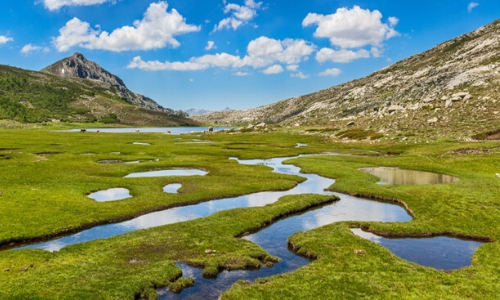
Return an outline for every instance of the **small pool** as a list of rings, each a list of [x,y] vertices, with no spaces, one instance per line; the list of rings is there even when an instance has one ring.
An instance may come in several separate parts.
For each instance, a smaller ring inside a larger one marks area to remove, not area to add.
[[[129,190],[124,188],[113,188],[105,190],[104,190],[92,193],[87,196],[99,202],[104,202],[120,200],[126,199],[132,197]]]
[[[178,194],[178,190],[182,187],[182,184],[176,183],[171,183],[173,184],[169,184],[164,187],[163,190],[165,193],[176,194]]]
[[[356,235],[382,245],[388,249],[397,256],[420,265],[430,267],[441,270],[451,270],[458,269],[463,267],[470,266],[472,257],[477,248],[484,243],[470,240],[465,240],[443,236],[439,236],[427,238],[386,238],[358,229],[350,229]]]
[[[206,171],[198,169],[171,169],[167,170],[151,171],[146,172],[142,172],[132,173],[124,177],[127,178],[132,178],[149,177],[153,177],[176,176],[204,176],[208,174]]]
[[[459,178],[450,175],[428,172],[422,171],[401,169],[393,167],[375,167],[371,168],[362,168],[358,170],[371,174],[380,178],[381,179],[377,184],[396,185],[415,185],[438,184],[443,184],[452,183],[460,180]]]

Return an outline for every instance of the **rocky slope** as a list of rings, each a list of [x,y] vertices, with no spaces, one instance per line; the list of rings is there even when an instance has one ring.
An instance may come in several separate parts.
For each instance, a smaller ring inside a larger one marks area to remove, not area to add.
[[[298,126],[319,125],[340,129],[348,127],[364,130],[372,130],[384,134],[405,136],[422,135],[471,136],[478,133],[500,128],[500,19],[490,24],[441,44],[425,52],[410,57],[378,71],[366,77],[310,94],[286,100],[249,110],[214,113],[197,118],[202,122],[223,124],[232,123],[278,123],[288,126]]]
[[[121,79],[117,76],[112,74],[94,62],[89,60],[80,53],[77,52],[72,55],[53,64],[41,70],[41,72],[47,73],[63,77],[77,78],[93,80],[101,82],[105,86],[116,92],[121,98],[140,107],[163,112],[183,117],[187,117],[187,113],[180,111],[176,111],[161,106],[153,100],[145,96],[133,92],[129,90]]]

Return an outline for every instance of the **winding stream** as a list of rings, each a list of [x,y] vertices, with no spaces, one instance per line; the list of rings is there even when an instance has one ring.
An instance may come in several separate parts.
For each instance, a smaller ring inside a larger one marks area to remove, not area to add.
[[[262,206],[275,202],[284,195],[309,194],[336,195],[341,199],[334,203],[283,219],[256,233],[243,237],[259,245],[272,255],[280,257],[282,261],[269,268],[264,267],[258,270],[223,271],[214,279],[205,279],[201,274],[202,270],[191,267],[183,263],[177,265],[182,268],[184,277],[195,277],[195,285],[178,294],[170,293],[167,288],[158,290],[161,299],[216,299],[236,281],[241,279],[249,280],[292,271],[311,262],[307,259],[288,251],[287,238],[293,233],[312,229],[335,222],[350,221],[406,222],[411,220],[411,216],[400,206],[393,204],[372,201],[338,193],[324,191],[336,181],[314,174],[302,174],[299,167],[283,164],[283,161],[297,157],[286,157],[263,160],[239,160],[235,158],[240,164],[253,165],[265,165],[272,168],[275,173],[298,175],[307,179],[288,191],[268,192],[262,192],[236,197],[210,201],[194,205],[173,208],[151,213],[120,223],[98,226],[75,234],[50,241],[36,244],[28,245],[20,248],[38,248],[50,251],[57,251],[65,246],[97,239],[106,238],[136,230],[191,220],[207,216],[219,211],[231,209]],[[479,244],[478,243],[466,259],[470,265],[470,258]],[[456,243],[449,247],[463,247]],[[405,259],[413,260],[409,254]],[[446,247],[439,251],[447,251]],[[426,246],[432,248],[432,243]]]

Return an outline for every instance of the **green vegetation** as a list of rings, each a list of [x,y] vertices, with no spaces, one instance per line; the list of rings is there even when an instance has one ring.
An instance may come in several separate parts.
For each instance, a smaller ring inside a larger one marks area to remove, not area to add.
[[[371,139],[372,140],[378,139],[384,136],[383,134],[376,132],[372,130],[352,129],[348,130],[346,130],[338,133],[335,135],[339,138],[345,138],[355,140]]]
[[[185,135],[145,134],[63,133],[37,129],[0,129],[0,243],[4,245],[22,240],[54,235],[111,220],[125,219],[146,212],[174,206],[267,190],[289,189],[303,179],[295,176],[272,173],[267,167],[241,165],[227,157],[262,158],[290,156],[302,153],[339,152],[353,154],[349,156],[324,156],[304,157],[288,161],[302,167],[304,171],[337,179],[331,189],[347,193],[402,201],[416,217],[408,223],[342,222],[295,234],[289,240],[298,253],[317,258],[313,263],[294,272],[260,280],[256,284],[238,283],[221,299],[354,299],[363,298],[386,299],[436,299],[477,298],[494,299],[500,292],[497,276],[500,272],[499,243],[494,241],[481,246],[473,257],[472,266],[451,272],[441,272],[402,260],[381,246],[357,237],[349,231],[349,227],[362,227],[386,235],[420,236],[443,233],[499,239],[500,199],[499,154],[496,142],[462,143],[443,140],[426,144],[348,142],[333,144],[318,135],[302,135],[283,132]],[[284,215],[335,200],[325,196],[303,195],[287,197],[265,207],[232,210],[218,213],[206,218],[134,232],[108,239],[70,246],[54,253],[37,250],[0,250],[0,299],[42,298],[46,299],[130,299],[137,297],[155,298],[155,287],[167,286],[177,291],[193,283],[191,279],[182,277],[173,261],[181,261],[202,268],[205,275],[214,275],[222,269],[252,268],[278,260],[253,243],[237,237],[261,227]],[[375,184],[379,179],[356,169],[374,166],[389,166],[443,173],[460,177],[460,181],[452,184],[412,186],[387,186]],[[131,172],[163,169],[173,167],[202,168],[210,172],[204,177],[123,178]],[[86,197],[89,192],[123,186],[135,197],[121,201],[98,203]],[[162,186],[174,182],[183,184],[179,195],[162,193]],[[98,164],[105,159],[128,161],[141,160],[139,164]],[[194,139],[213,141],[206,144],[180,144]],[[152,146],[137,146],[131,142],[149,142]],[[307,143],[309,147],[295,148],[296,142]],[[206,248],[218,250],[213,256],[205,253]],[[365,249],[365,255],[353,254],[355,249]]]

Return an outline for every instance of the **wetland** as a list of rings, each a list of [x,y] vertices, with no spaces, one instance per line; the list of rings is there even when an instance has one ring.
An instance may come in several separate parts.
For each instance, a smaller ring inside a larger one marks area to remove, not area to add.
[[[494,279],[500,270],[500,262],[494,255],[498,251],[497,206],[499,181],[496,175],[500,159],[495,155],[454,155],[452,149],[495,146],[493,142],[474,143],[439,141],[426,145],[406,145],[389,141],[375,145],[368,143],[331,143],[318,136],[292,134],[282,131],[259,134],[200,133],[174,136],[140,131],[140,142],[151,144],[146,147],[137,147],[137,132],[112,133],[35,131],[1,129],[0,155],[11,158],[1,161],[0,195],[1,221],[0,243],[5,247],[0,252],[0,296],[5,299],[30,297],[76,299],[91,298],[98,293],[103,298],[169,298],[274,299],[318,299],[347,298],[347,290],[356,291],[355,298],[396,298],[402,295],[428,298],[481,297],[488,298],[500,291]],[[381,176],[358,171],[364,168],[380,167],[448,174],[456,179],[422,184],[378,184]],[[88,197],[95,192],[109,192],[119,187],[134,197],[97,201]],[[159,171],[175,171],[170,174],[148,173]],[[386,156],[377,154],[390,152],[400,155]],[[167,290],[182,291],[176,295]]]

